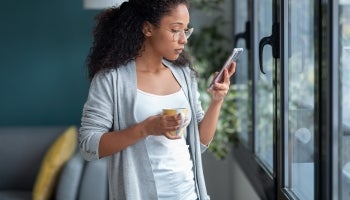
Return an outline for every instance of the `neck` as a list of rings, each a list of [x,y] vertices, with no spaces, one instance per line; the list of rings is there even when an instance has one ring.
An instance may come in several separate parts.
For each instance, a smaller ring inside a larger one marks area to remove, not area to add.
[[[161,58],[153,58],[150,56],[146,56],[144,55],[140,57],[137,57],[135,61],[136,65],[136,69],[139,71],[145,72],[149,72],[156,73],[165,69],[167,69],[163,64]]]

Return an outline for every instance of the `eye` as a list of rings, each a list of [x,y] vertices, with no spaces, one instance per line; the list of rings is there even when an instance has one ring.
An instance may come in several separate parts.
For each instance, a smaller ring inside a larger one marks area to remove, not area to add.
[[[181,30],[171,29],[172,34],[173,33],[177,33],[181,32]]]

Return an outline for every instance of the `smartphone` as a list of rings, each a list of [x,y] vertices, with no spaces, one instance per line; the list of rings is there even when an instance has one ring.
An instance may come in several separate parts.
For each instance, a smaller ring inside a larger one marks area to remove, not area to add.
[[[219,83],[223,81],[223,77],[224,69],[229,67],[230,66],[232,62],[237,61],[237,60],[242,53],[243,52],[243,48],[234,48],[231,54],[227,59],[225,63],[221,69],[219,73],[216,77],[211,83],[209,86],[209,88],[211,88],[215,82],[219,82]]]

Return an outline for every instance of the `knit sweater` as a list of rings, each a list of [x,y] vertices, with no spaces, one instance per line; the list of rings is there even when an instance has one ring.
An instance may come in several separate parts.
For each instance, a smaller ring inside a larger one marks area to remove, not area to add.
[[[99,155],[98,148],[100,139],[103,134],[112,130],[121,130],[137,124],[134,114],[135,97],[137,99],[137,85],[136,68],[134,59],[124,66],[123,66],[96,74],[90,85],[88,97],[84,105],[79,134],[79,144],[81,153],[86,160],[90,161],[99,159]],[[145,140],[143,139],[132,145],[113,155],[109,156],[108,166],[109,188],[109,196],[111,200],[157,200],[157,190],[154,179],[151,166],[146,147]],[[200,143],[198,124],[203,118],[204,112],[200,104],[197,85],[197,81],[193,71],[188,67],[178,67],[167,61],[162,61],[172,72],[174,76],[184,91],[190,104],[193,118],[187,128],[187,141],[194,168],[193,168],[197,193],[200,200],[209,200],[206,189],[202,166],[201,152],[202,154],[208,147]]]

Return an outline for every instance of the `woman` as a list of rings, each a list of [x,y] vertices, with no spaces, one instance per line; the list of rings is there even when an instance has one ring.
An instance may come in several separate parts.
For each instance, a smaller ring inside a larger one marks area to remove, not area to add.
[[[111,8],[104,11],[97,18],[98,22],[94,32],[94,42],[88,60],[88,67],[91,83],[87,100],[84,106],[81,126],[79,136],[80,149],[85,159],[93,160],[108,156],[109,193],[110,199],[125,200],[186,199],[184,200],[208,199],[202,168],[201,153],[206,150],[214,135],[221,106],[228,91],[230,83],[229,79],[235,70],[235,62],[230,66],[229,70],[225,70],[223,83],[216,83],[209,91],[212,97],[208,110],[204,113],[198,99],[197,84],[195,74],[184,51],[185,44],[193,29],[188,29],[189,21],[188,2],[184,0],[129,0],[117,8]],[[161,114],[162,109],[168,107],[186,107],[188,111],[185,134],[181,137],[169,133],[178,129],[181,122],[180,116],[167,116]]]

